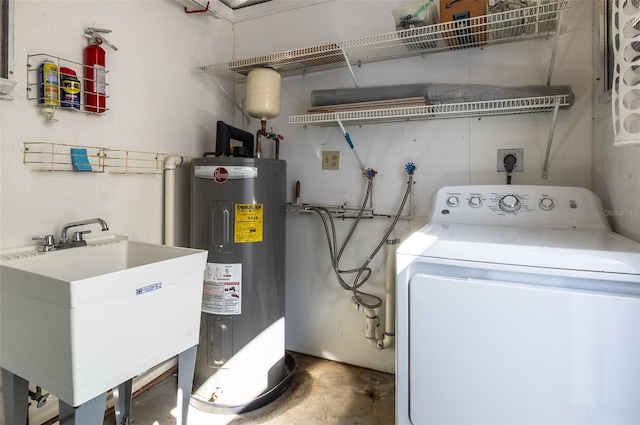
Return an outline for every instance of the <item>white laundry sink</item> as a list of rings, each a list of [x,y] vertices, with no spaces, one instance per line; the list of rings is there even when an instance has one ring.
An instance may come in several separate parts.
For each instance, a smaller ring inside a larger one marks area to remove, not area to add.
[[[78,406],[154,366],[198,344],[203,275],[207,255],[205,251],[128,241],[125,237],[113,237],[96,242],[89,241],[88,246],[44,253],[33,251],[2,256],[3,260],[0,264],[0,322],[1,326],[0,361],[3,368],[47,390],[71,406]]]

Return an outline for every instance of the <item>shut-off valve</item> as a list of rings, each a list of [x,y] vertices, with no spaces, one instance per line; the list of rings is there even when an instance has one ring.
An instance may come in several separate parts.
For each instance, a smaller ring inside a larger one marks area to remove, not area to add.
[[[367,168],[363,173],[363,175],[369,179],[373,179],[376,175],[377,173],[378,172],[371,168]]]
[[[409,162],[405,165],[405,169],[406,171],[409,175],[413,175],[415,170],[417,168],[415,164],[411,162]]]

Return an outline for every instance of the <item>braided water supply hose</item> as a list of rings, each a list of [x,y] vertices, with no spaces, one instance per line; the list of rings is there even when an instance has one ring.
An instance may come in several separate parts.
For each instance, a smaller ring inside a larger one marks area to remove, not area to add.
[[[395,260],[392,253],[395,253],[395,247],[387,251],[387,256],[393,256],[387,258],[385,267],[387,268],[386,287],[386,305],[384,331],[379,339],[377,335],[377,330],[380,326],[380,319],[375,308],[382,304],[382,300],[378,297],[367,294],[361,292],[357,293],[355,287],[353,290],[354,294],[352,298],[353,307],[364,313],[366,322],[365,337],[371,346],[380,350],[391,347],[394,343],[395,339],[395,283],[393,273],[389,268],[393,268]],[[379,245],[360,270],[366,269],[370,271],[368,267],[368,262],[372,259],[383,244],[389,247],[393,246],[400,241],[394,239],[392,240],[388,239],[401,215],[413,184],[413,174],[416,169],[416,165],[410,162],[405,165],[405,170],[409,176],[407,191],[392,224]],[[359,295],[367,295],[375,298],[379,301],[375,304],[366,304]],[[358,274],[356,281],[360,278]]]

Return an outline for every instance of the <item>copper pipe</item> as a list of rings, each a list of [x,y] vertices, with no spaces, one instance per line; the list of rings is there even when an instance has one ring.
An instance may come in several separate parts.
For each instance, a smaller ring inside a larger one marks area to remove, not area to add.
[[[258,130],[256,134],[256,157],[259,158],[261,157],[261,136],[263,135],[267,136],[266,127],[266,120],[261,120],[261,129]]]
[[[261,129],[257,131],[256,136],[256,157],[259,158],[261,157],[261,137],[263,136],[269,139],[274,140],[275,144],[275,159],[278,160],[279,158],[280,145],[280,141],[283,137],[281,135],[274,133],[268,133],[266,130],[266,120],[261,120]]]

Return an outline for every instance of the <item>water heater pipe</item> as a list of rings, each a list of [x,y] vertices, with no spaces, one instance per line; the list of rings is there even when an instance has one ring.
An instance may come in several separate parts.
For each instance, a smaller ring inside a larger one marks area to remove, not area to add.
[[[279,134],[271,133],[266,131],[266,120],[262,119],[261,122],[261,128],[257,131],[256,136],[256,149],[255,153],[257,158],[261,158],[261,136],[265,136],[265,138],[275,141],[275,160],[279,159],[279,146],[280,142],[283,138],[283,136]]]
[[[257,131],[256,136],[256,146],[255,153],[257,158],[261,158],[261,136],[267,134],[266,129],[266,120],[262,119],[264,120],[261,120],[261,128]]]
[[[176,167],[184,162],[184,158],[181,156],[177,156],[169,156],[165,159],[164,166],[165,198],[164,201],[164,244],[168,246],[174,246],[174,233],[175,211],[175,173]]]

